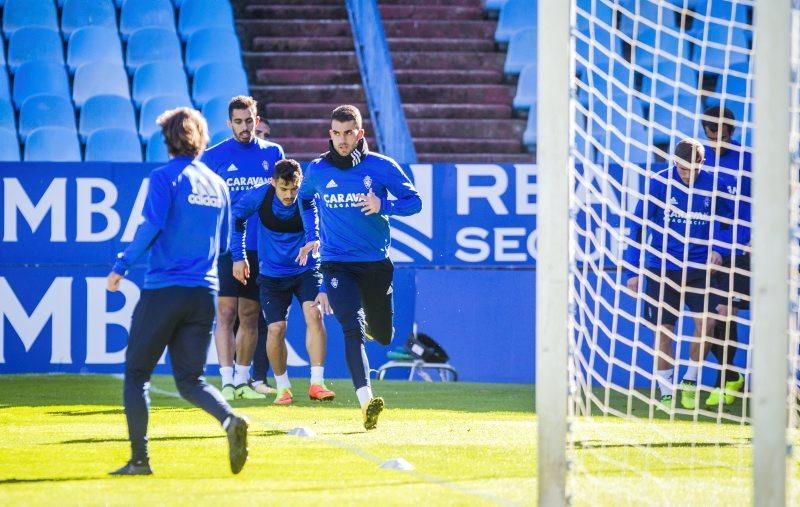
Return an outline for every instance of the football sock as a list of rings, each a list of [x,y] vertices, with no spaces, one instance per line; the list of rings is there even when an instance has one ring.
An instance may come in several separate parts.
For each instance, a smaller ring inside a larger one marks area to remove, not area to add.
[[[276,386],[278,391],[285,389],[291,388],[290,380],[289,379],[288,372],[283,373],[285,374],[279,375],[274,376],[276,382]]]
[[[370,386],[365,386],[356,390],[356,394],[359,401],[361,408],[368,404],[373,397],[372,391]]]
[[[658,383],[659,389],[662,396],[667,395],[673,395],[673,388],[672,384],[673,376],[673,368],[668,368],[670,369],[657,370],[656,375],[656,379]]]
[[[245,365],[235,364],[235,372],[233,382],[235,386],[245,384],[249,381],[250,373],[250,365]]]
[[[695,382],[697,381],[698,371],[698,367],[696,366],[689,366],[684,377],[685,382],[686,381]]]
[[[310,384],[322,384],[324,380],[324,366],[311,366],[310,371],[311,369],[311,373]]]
[[[234,367],[220,367],[219,371],[222,378],[222,385],[233,384],[233,373]]]

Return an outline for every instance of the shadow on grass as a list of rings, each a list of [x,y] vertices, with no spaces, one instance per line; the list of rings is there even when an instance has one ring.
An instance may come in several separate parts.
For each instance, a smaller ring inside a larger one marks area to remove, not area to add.
[[[173,441],[194,440],[223,439],[228,438],[223,434],[218,435],[201,435],[150,437],[149,442],[160,441]],[[89,438],[85,439],[77,439],[58,442],[58,444],[88,444],[105,443],[128,442],[128,438]],[[248,437],[270,437],[287,435],[285,431],[277,430],[264,430],[260,431],[248,431]],[[53,445],[50,443],[43,443],[39,445]]]
[[[55,482],[87,481],[88,480],[101,480],[107,477],[59,477],[57,478],[40,478],[20,479],[16,478],[0,479],[0,485],[9,484],[23,484],[32,483]]]

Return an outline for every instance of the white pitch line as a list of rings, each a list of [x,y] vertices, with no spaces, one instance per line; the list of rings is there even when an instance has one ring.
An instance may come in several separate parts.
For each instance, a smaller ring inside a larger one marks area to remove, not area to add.
[[[150,384],[149,391],[152,393],[161,395],[166,396],[172,398],[181,399],[181,396],[177,392],[164,390]],[[112,374],[111,376],[119,380],[124,380],[124,375],[120,374]]]

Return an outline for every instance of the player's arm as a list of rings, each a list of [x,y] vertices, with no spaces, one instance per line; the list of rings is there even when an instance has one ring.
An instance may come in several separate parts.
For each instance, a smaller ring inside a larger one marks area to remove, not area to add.
[[[150,176],[147,195],[143,209],[143,215],[144,221],[139,225],[132,241],[124,251],[118,254],[111,272],[108,276],[108,288],[111,292],[116,291],[120,282],[126,275],[129,269],[152,245],[164,226],[171,206],[172,198],[171,188],[164,171],[154,171]]]
[[[246,260],[245,249],[246,231],[248,218],[258,211],[264,200],[269,186],[268,184],[263,184],[250,190],[240,197],[231,209],[233,225],[230,242],[230,249],[232,253],[232,258],[234,262]]]
[[[219,253],[224,254],[228,252],[230,248],[229,247],[231,240],[233,227],[232,222],[232,212],[230,202],[230,194],[227,185],[222,184],[221,189],[225,202],[223,209],[223,215],[220,230],[220,238]]]
[[[715,217],[727,219],[724,223],[718,219],[714,220],[714,229],[712,251],[709,256],[709,263],[717,265],[721,265],[723,256],[731,255],[731,250],[735,248],[734,239],[734,234],[742,234],[741,230],[742,210],[740,202],[739,213],[737,217],[735,198],[737,191],[736,183],[733,179],[720,174],[717,178],[717,193],[715,209]]]
[[[646,239],[643,233],[645,221],[652,214],[650,199],[645,195],[638,202],[633,216],[626,216],[624,222],[624,229],[629,231],[625,242],[626,246],[623,258],[623,262],[622,279],[626,284],[629,289],[635,291],[638,287],[638,270],[640,267],[642,248],[642,243]],[[633,271],[629,266],[633,266],[637,271]]]
[[[398,165],[393,164],[387,174],[386,187],[396,198],[396,200],[383,199],[380,208],[380,213],[384,215],[407,216],[415,214],[420,212],[422,208],[422,202],[418,192],[411,181]]]
[[[314,200],[303,199],[299,201],[301,219],[304,227],[305,244],[300,250],[295,260],[299,265],[303,266],[307,264],[309,252],[312,256],[317,256],[320,245],[319,236],[319,221],[317,207]]]

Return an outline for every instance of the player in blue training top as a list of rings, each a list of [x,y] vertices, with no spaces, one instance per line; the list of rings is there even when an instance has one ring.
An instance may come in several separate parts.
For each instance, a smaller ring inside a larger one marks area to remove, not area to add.
[[[225,398],[264,399],[266,395],[255,391],[249,383],[251,363],[255,352],[260,311],[257,281],[258,273],[257,234],[257,220],[250,220],[246,249],[251,268],[249,281],[245,286],[233,277],[233,263],[230,255],[221,256],[219,264],[220,282],[215,338],[222,380],[222,393]],[[202,161],[227,182],[233,205],[247,192],[255,187],[269,182],[276,162],[284,158],[284,152],[280,145],[259,139],[253,133],[258,122],[256,101],[250,97],[237,96],[232,98],[228,106],[229,116],[228,125],[234,133],[232,137],[210,148],[203,154]],[[238,315],[238,328],[234,341],[234,326]]]
[[[674,357],[672,347],[675,338],[674,327],[685,303],[694,318],[694,337],[690,349],[691,361],[699,362],[707,350],[703,343],[712,333],[716,322],[713,316],[722,299],[708,290],[710,286],[710,266],[721,264],[723,256],[730,254],[730,240],[721,229],[723,224],[731,224],[734,217],[735,182],[726,176],[703,170],[704,148],[698,141],[688,138],[679,142],[675,150],[673,166],[649,177],[644,184],[644,197],[638,203],[634,217],[627,217],[625,225],[630,231],[624,258],[625,270],[623,277],[629,290],[638,292],[641,280],[645,280],[646,316],[656,328],[656,348],[658,355],[655,377],[661,394],[660,407],[666,410],[672,409]],[[681,407],[695,409],[698,367],[690,364],[681,384]]]
[[[365,140],[360,111],[352,105],[342,105],[333,110],[331,122],[329,150],[309,165],[299,191],[300,202],[306,202],[317,196],[321,245],[317,242],[304,246],[300,253],[300,263],[304,262],[309,251],[320,250],[325,284],[331,306],[344,332],[346,357],[362,412],[365,429],[373,429],[384,406],[384,399],[373,396],[370,384],[368,363],[364,348],[364,339],[373,339],[386,346],[393,338],[393,265],[389,257],[390,233],[389,216],[410,216],[419,212],[423,204],[411,181],[391,158],[369,151]],[[397,199],[388,200],[389,191]],[[307,230],[314,225],[304,221]]]
[[[249,228],[249,221],[258,220],[259,285],[262,311],[268,326],[267,353],[275,375],[277,393],[274,403],[280,405],[290,405],[293,400],[287,369],[287,349],[285,339],[289,309],[294,295],[301,304],[307,327],[306,344],[311,364],[311,380],[308,395],[313,400],[333,400],[336,394],[324,385],[324,362],[326,351],[326,335],[322,313],[332,313],[325,292],[321,291],[322,275],[319,270],[319,261],[298,263],[298,254],[304,245],[319,241],[317,226],[310,227],[305,233],[297,199],[302,173],[299,163],[290,159],[280,161],[276,164],[271,184],[257,187],[245,194],[232,209],[235,225],[231,240],[234,277],[246,284],[250,269],[245,253],[246,233]],[[315,202],[310,201],[303,211],[309,224],[316,224]]]
[[[203,375],[215,313],[215,300],[218,289],[217,264],[219,252],[227,251],[230,228],[230,202],[227,188],[221,179],[195,158],[201,154],[208,140],[206,121],[198,112],[188,108],[178,108],[164,113],[158,119],[172,161],[151,172],[147,197],[143,210],[143,221],[130,245],[119,255],[108,278],[108,290],[115,292],[129,269],[143,254],[148,253],[148,266],[140,299],[133,313],[126,355],[124,385],[124,403],[132,452],[130,461],[111,475],[150,475],[147,431],[149,411],[149,383],[151,375],[164,350],[168,347],[175,382],[181,396],[218,419],[228,434],[230,467],[235,475],[241,470],[247,458],[247,420],[236,415],[217,389],[206,383]]]
[[[736,316],[739,309],[749,309],[750,293],[751,189],[751,173],[752,169],[751,154],[732,138],[735,128],[735,116],[730,109],[713,106],[704,111],[703,128],[709,142],[706,146],[706,166],[729,175],[737,181],[738,191],[736,196],[737,216],[735,229],[730,229],[731,235],[736,234],[731,242],[736,245],[729,256],[724,256],[721,266],[728,269],[719,271],[714,278],[715,286],[728,295],[728,304],[719,308],[722,316]],[[704,403],[714,408],[720,404],[731,405],[735,400],[735,393],[743,391],[746,377],[732,368],[737,350],[738,335],[736,321],[719,321],[714,330],[714,337],[719,341],[712,344],[710,348],[722,368],[723,374],[718,376],[718,388],[712,391]]]

